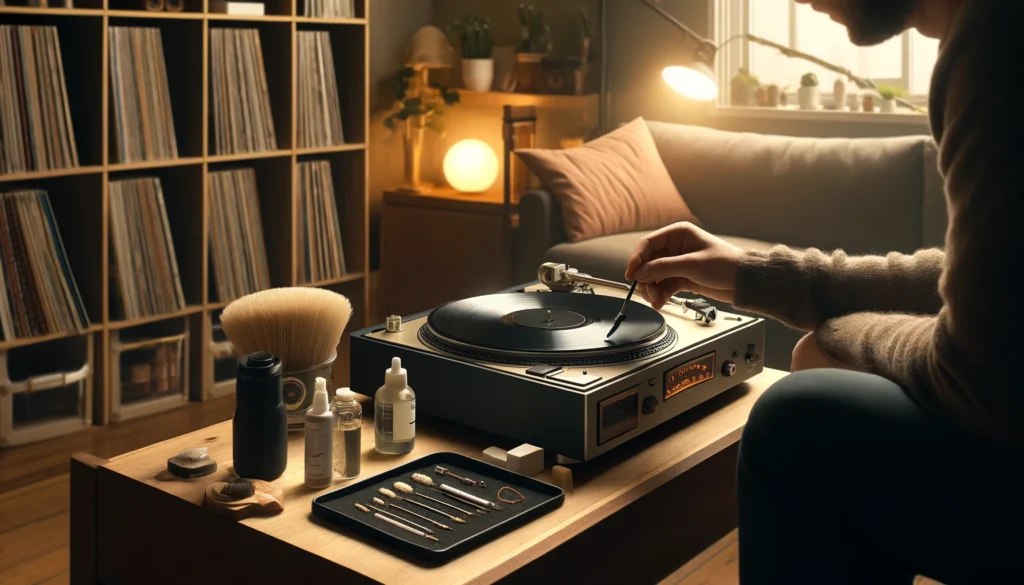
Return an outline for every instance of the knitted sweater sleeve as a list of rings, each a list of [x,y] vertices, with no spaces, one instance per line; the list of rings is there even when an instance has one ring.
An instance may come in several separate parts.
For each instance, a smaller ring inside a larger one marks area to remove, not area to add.
[[[1011,246],[1024,216],[1024,182],[1019,171],[1020,137],[1013,135],[1024,127],[1024,112],[1013,104],[1014,88],[998,63],[1011,47],[1012,34],[989,31],[979,25],[1013,21],[1011,16],[997,11],[1020,10],[1015,3],[965,2],[958,25],[945,42],[933,79],[931,113],[940,141],[940,168],[945,178],[950,220],[944,255],[931,251],[880,259],[847,259],[840,254],[827,257],[813,251],[799,255],[779,249],[766,257],[754,256],[742,265],[737,286],[737,301],[815,331],[820,349],[838,366],[876,374],[900,384],[924,408],[999,443],[1024,444],[1024,404],[1013,356],[1018,318],[1011,315],[1022,291],[1014,284],[1021,266]],[[930,315],[935,300],[924,291],[938,270],[938,313]]]

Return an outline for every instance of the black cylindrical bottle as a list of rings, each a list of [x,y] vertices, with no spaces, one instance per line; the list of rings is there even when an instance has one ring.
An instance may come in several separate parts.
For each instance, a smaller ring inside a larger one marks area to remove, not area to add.
[[[233,419],[233,455],[235,472],[242,478],[271,481],[283,475],[287,465],[287,411],[283,400],[281,359],[268,352],[256,352],[239,359],[236,383],[236,406]]]

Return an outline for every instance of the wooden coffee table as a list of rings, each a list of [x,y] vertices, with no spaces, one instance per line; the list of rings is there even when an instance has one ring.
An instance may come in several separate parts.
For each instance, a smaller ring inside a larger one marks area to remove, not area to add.
[[[76,454],[71,465],[71,583],[349,583],[432,585],[491,583],[656,583],[736,527],[734,472],[738,442],[752,405],[762,392],[785,373],[766,369],[762,374],[601,457],[572,467],[575,487],[559,509],[441,566],[430,566],[311,516],[311,499],[330,490],[314,491],[303,487],[303,445],[301,433],[290,436],[288,470],[276,483],[284,489],[286,509],[276,516],[233,521],[202,508],[206,483],[227,479],[232,455],[230,420],[108,460]],[[419,421],[416,450],[401,457],[381,456],[373,450],[373,426],[364,409],[362,479],[433,452],[450,451],[476,457],[497,439],[439,421]],[[162,480],[168,458],[185,449],[204,445],[220,467],[215,474],[192,482]],[[550,470],[537,477],[550,482]]]

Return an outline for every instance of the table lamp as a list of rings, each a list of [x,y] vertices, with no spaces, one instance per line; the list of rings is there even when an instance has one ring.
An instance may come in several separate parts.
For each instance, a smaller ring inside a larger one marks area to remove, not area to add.
[[[699,35],[669,13],[658,4],[659,0],[642,0],[642,2],[683,32],[686,40],[686,46],[678,65],[666,67],[663,71],[663,78],[670,87],[682,96],[699,101],[712,101],[720,95],[717,80],[713,70],[717,52],[733,40],[742,39],[775,49],[787,57],[805,60],[828,70],[847,77],[862,89],[877,89],[876,84],[868,78],[855,75],[850,70],[805,53],[748,33],[736,35],[717,45],[712,41]],[[904,100],[896,100],[901,104],[917,111],[917,107]]]
[[[433,26],[424,26],[413,35],[406,50],[405,63],[414,72],[409,84],[408,95],[423,98],[433,90],[429,84],[430,70],[451,68],[455,60],[454,50],[443,31]],[[405,183],[402,188],[403,191],[418,193],[429,192],[433,186],[422,180],[422,157],[425,131],[427,127],[427,115],[414,115],[405,120],[406,124],[404,140],[405,160]]]

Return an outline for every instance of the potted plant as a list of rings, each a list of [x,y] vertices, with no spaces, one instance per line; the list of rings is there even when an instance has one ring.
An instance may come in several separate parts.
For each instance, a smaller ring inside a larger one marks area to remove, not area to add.
[[[392,79],[392,93],[395,100],[392,113],[383,120],[385,127],[393,130],[397,129],[399,123],[404,123],[405,177],[404,190],[421,193],[429,191],[431,186],[421,180],[423,145],[426,128],[443,133],[443,124],[440,118],[446,108],[458,104],[461,96],[454,90],[440,86],[431,86],[427,80],[426,69],[415,69],[411,67],[404,67],[398,71]]]
[[[820,95],[818,78],[812,71],[803,75],[801,79],[801,86],[798,92],[798,98],[800,109],[809,110],[816,110],[820,108]]]
[[[542,64],[545,58],[552,50],[552,43],[550,37],[550,27],[546,22],[544,13],[537,11],[530,5],[522,4],[518,11],[521,28],[521,38],[517,52],[517,90],[523,93],[537,93],[542,84],[540,79],[543,74]]]
[[[779,106],[781,102],[780,101],[781,88],[776,84],[768,84],[766,91],[767,106],[775,108]]]
[[[881,86],[876,89],[881,100],[879,108],[880,113],[895,113],[896,109],[896,98],[902,96],[902,91],[898,88],[890,86]]]
[[[876,99],[876,95],[872,90],[868,90],[863,93],[862,99],[863,111],[867,113],[873,113],[875,109]]]
[[[760,84],[759,79],[745,68],[740,68],[737,73],[731,80],[730,89],[730,105],[740,107],[752,106],[756,104],[756,91]]]
[[[592,30],[587,11],[582,7],[577,15],[577,22],[580,35],[581,48],[580,63],[577,69],[574,73],[574,87],[576,95],[583,95],[586,90],[586,80],[589,69],[590,53],[592,34]]]
[[[466,16],[463,20],[454,22],[449,28],[451,32],[459,37],[462,51],[462,65],[463,81],[466,88],[472,91],[483,92],[490,91],[493,85],[494,73],[493,48],[493,39],[488,18],[472,14]]]

